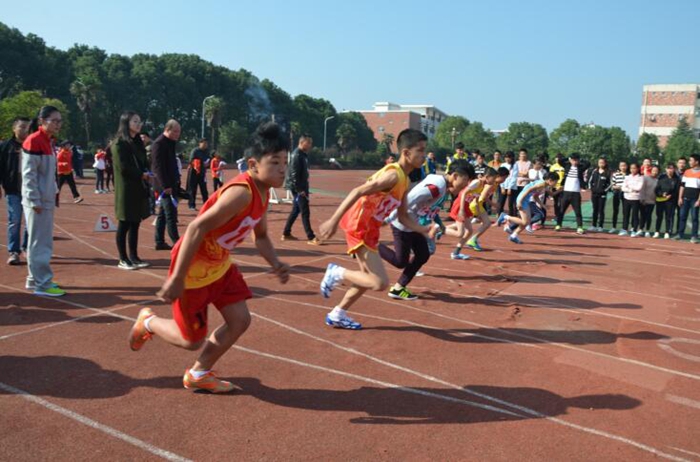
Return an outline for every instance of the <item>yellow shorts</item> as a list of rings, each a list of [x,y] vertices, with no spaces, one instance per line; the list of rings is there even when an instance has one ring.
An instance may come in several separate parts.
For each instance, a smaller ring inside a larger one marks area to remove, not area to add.
[[[469,208],[470,206],[470,211],[472,212],[473,216],[477,217],[486,212],[485,208],[484,208],[483,204],[475,200],[475,201],[471,202]]]

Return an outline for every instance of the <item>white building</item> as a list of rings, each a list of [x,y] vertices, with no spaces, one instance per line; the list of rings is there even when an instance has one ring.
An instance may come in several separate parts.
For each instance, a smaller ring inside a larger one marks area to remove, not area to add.
[[[431,139],[434,137],[438,126],[449,116],[433,105],[406,105],[396,104],[389,102],[376,102],[373,106],[373,111],[359,111],[363,113],[374,112],[374,113],[411,112],[418,114],[421,119],[421,130]]]

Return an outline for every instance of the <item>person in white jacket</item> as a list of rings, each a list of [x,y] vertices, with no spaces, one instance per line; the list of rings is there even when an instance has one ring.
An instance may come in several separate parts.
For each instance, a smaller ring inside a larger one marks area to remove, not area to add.
[[[622,188],[624,194],[623,211],[623,227],[619,234],[621,236],[639,237],[640,233],[639,224],[640,202],[640,194],[643,188],[644,178],[640,173],[639,164],[634,162],[629,165],[630,174],[625,177]],[[632,232],[629,231],[630,217],[632,224]]]

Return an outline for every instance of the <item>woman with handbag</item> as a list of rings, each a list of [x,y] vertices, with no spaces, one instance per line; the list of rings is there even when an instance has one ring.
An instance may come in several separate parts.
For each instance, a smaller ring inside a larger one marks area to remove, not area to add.
[[[119,257],[118,267],[122,269],[131,270],[149,267],[149,263],[142,261],[138,256],[138,235],[140,222],[149,216],[149,183],[151,176],[146,163],[146,151],[140,136],[142,122],[139,115],[131,111],[127,111],[121,115],[117,133],[111,147],[115,176],[115,215],[119,222],[117,231],[116,240]],[[128,256],[126,251],[127,234],[129,251]]]

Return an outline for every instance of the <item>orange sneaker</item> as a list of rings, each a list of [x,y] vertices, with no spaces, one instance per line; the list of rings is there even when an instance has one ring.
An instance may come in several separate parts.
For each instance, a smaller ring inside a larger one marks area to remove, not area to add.
[[[202,390],[212,393],[224,393],[232,391],[234,389],[234,385],[227,381],[222,380],[216,377],[213,371],[210,371],[199,379],[195,379],[188,368],[183,378],[183,384],[186,389],[195,391]]]
[[[131,330],[128,339],[130,347],[133,351],[139,351],[146,342],[152,338],[152,333],[148,332],[145,326],[145,320],[151,317],[155,316],[153,312],[150,308],[142,308],[139,313],[138,317]]]

